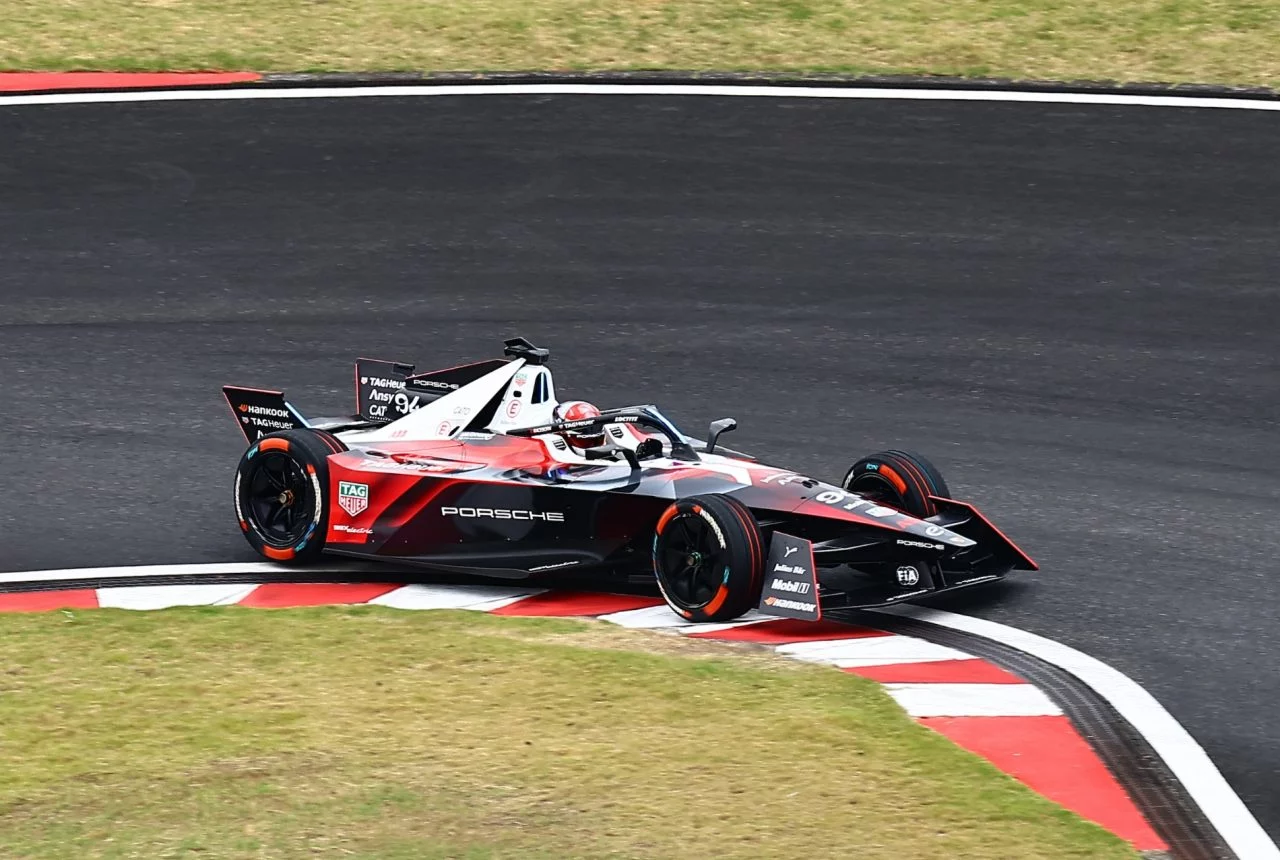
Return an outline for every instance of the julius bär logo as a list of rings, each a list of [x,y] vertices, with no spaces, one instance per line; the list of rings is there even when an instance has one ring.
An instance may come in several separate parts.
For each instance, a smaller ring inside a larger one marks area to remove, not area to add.
[[[369,485],[343,481],[339,483],[338,504],[351,516],[356,516],[367,509],[369,498]]]

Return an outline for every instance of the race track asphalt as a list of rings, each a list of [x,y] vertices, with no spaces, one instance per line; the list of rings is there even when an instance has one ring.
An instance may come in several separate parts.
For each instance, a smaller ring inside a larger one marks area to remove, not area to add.
[[[1054,105],[576,96],[493,97],[0,107],[0,375],[6,444],[0,452],[0,569],[254,559],[231,518],[229,487],[241,440],[217,388],[224,382],[284,387],[304,412],[339,413],[352,405],[351,360],[358,354],[440,366],[498,354],[501,339],[518,334],[553,349],[560,393],[611,405],[654,401],[691,432],[726,414],[741,422],[726,444],[831,480],[855,457],[889,446],[920,450],[1042,564],[1042,572],[941,606],[1049,635],[1109,662],[1148,687],[1199,740],[1271,833],[1280,836],[1280,734],[1271,711],[1279,699],[1280,513],[1280,331],[1280,176],[1274,156],[1279,116],[1250,112]]]

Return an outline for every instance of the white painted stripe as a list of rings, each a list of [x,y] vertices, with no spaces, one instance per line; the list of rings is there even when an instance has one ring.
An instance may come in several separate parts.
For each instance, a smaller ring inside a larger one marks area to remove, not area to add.
[[[893,698],[913,717],[942,717],[1057,716],[1063,713],[1039,688],[1029,684],[908,683],[890,683],[883,685]]]
[[[545,589],[516,589],[493,586],[442,585],[414,584],[399,588],[368,601],[367,603],[408,610],[451,609],[466,609],[484,611],[492,611],[519,601],[536,594],[542,593]]]
[[[280,565],[269,562],[216,564],[175,564],[5,572],[0,574],[0,584],[48,582],[52,583],[81,579],[94,579],[98,580],[184,576],[255,575],[266,573],[282,574],[319,573],[361,573],[366,580],[378,569],[366,564],[352,563],[327,564],[302,568]]]
[[[489,84],[386,86],[267,88],[255,84],[214,90],[144,90],[108,93],[69,92],[34,95],[0,95],[0,106],[156,102],[226,101],[298,99],[344,99],[378,97],[431,97],[497,95],[619,95],[642,96],[698,96],[763,98],[1005,102],[1018,103],[1136,106],[1267,111],[1280,111],[1280,102],[1226,97],[1202,97],[1097,93],[1064,93],[985,90],[842,87],[739,86],[735,85],[546,83],[540,84]]]
[[[906,636],[886,634],[859,638],[794,643],[778,646],[778,652],[806,661],[830,664],[842,668],[860,668],[874,666],[961,659],[970,659],[969,655],[954,649]]]
[[[661,605],[617,612],[599,616],[600,620],[607,621],[624,627],[640,629],[679,629],[685,632],[700,633],[730,629],[771,620],[778,620],[777,616],[764,615],[754,610],[750,611],[732,622],[721,624],[704,624],[687,621],[665,604]]]
[[[1061,643],[1013,627],[958,614],[915,606],[898,606],[875,611],[912,618],[991,639],[1022,651],[1070,672],[1108,701],[1152,746],[1237,856],[1243,860],[1280,860],[1280,850],[1227,782],[1204,750],[1164,707],[1147,691],[1127,676],[1103,662]]]
[[[680,616],[666,604],[632,610],[621,611],[598,616],[599,619],[625,627],[636,629],[648,629],[673,628],[691,626],[690,622]]]
[[[99,603],[101,607],[135,610],[155,610],[178,606],[215,605],[227,605],[237,603],[257,588],[257,584],[208,584],[179,586],[172,585],[121,587],[101,589],[97,591]]]
[[[779,620],[777,616],[768,616],[762,615],[758,617],[743,616],[738,621],[722,623],[708,623],[677,628],[679,632],[689,635],[696,634],[709,634],[760,623],[766,621],[774,621]],[[748,616],[759,615],[753,611]]]

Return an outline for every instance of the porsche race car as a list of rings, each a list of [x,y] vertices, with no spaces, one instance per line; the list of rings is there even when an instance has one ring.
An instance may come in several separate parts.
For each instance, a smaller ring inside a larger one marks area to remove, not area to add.
[[[366,359],[356,360],[356,413],[330,418],[306,417],[278,391],[224,385],[223,392],[247,441],[233,481],[238,524],[250,545],[267,560],[301,566],[326,553],[414,566],[443,573],[525,580],[569,572],[612,581],[654,583],[671,609],[690,622],[725,622],[751,612],[817,621],[826,609],[882,606],[999,580],[1014,570],[1037,570],[1036,563],[972,505],[952,498],[940,471],[919,454],[896,450],[870,454],[849,465],[839,483],[825,482],[721,446],[720,437],[737,426],[733,418],[713,421],[704,441],[687,436],[653,404],[574,412],[558,399],[546,350],[518,337],[504,343],[503,357],[417,374],[413,365]]]

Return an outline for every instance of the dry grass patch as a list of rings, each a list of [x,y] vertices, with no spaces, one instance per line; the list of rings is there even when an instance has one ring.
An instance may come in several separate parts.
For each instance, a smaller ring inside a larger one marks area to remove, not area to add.
[[[32,858],[538,857],[672,857],[689,852],[722,857],[854,855],[869,858],[1132,858],[1127,846],[910,721],[874,683],[822,667],[803,665],[748,648],[736,649],[577,621],[503,618],[465,612],[403,612],[375,606],[267,611],[230,607],[137,612],[107,610],[0,616],[5,651],[0,680],[0,840],[6,856]]]
[[[635,0],[623,4],[604,0],[205,0],[6,0],[0,6],[0,69],[45,69],[468,70],[643,69],[718,70],[804,70],[879,73],[902,72],[1070,79],[1099,79],[1280,85],[1280,18],[1270,0],[825,0]]]

